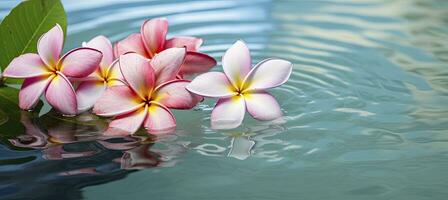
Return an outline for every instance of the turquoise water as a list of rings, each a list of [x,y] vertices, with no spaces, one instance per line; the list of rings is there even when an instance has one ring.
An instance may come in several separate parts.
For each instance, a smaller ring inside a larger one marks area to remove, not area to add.
[[[448,171],[448,0],[401,0],[255,1],[179,1],[68,0],[63,2],[68,14],[69,23],[66,51],[99,34],[107,35],[113,41],[119,40],[131,33],[139,31],[139,27],[145,19],[164,16],[170,20],[170,35],[190,35],[202,37],[205,41],[202,51],[210,54],[219,61],[225,50],[237,39],[244,39],[251,49],[254,62],[270,57],[280,57],[294,62],[293,74],[286,84],[271,91],[277,98],[285,114],[285,124],[258,122],[247,116],[242,127],[233,130],[218,131],[210,129],[209,117],[215,101],[207,100],[191,111],[175,111],[178,127],[175,133],[158,137],[145,135],[111,139],[99,136],[106,124],[97,122],[95,116],[85,115],[69,121],[59,120],[44,106],[40,117],[22,112],[22,131],[8,133],[12,138],[2,140],[0,147],[0,199],[248,199],[407,199],[448,199]],[[18,1],[0,1],[0,17],[5,16]],[[219,66],[212,70],[222,70]]]

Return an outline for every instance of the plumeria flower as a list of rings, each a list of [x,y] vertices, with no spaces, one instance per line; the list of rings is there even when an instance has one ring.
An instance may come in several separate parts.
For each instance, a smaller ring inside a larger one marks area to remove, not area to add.
[[[83,43],[83,47],[88,47],[102,51],[103,57],[96,71],[90,75],[87,79],[81,82],[78,86],[76,90],[78,107],[78,111],[81,112],[85,111],[93,107],[94,104],[100,97],[106,89],[108,87],[119,85],[123,85],[123,80],[118,64],[118,60],[114,60],[113,50],[111,42],[106,37],[102,36],[98,36],[86,43]]]
[[[122,86],[109,87],[95,104],[93,110],[96,115],[107,117],[116,116],[114,120],[109,124],[109,128],[106,134],[131,134],[135,132],[143,125],[149,132],[154,133],[168,132],[175,128],[176,122],[174,117],[169,108],[178,109],[190,109],[196,105],[201,99],[201,98],[188,92],[185,87],[190,81],[182,80],[174,80],[185,57],[186,52],[185,48],[170,48],[156,55],[153,59],[149,60],[135,53],[130,53],[119,56],[119,64],[123,77],[127,84]]]
[[[157,18],[145,21],[141,27],[140,33],[131,34],[131,35],[116,44],[114,49],[116,57],[128,52],[135,52],[147,58],[151,59],[157,54],[166,49],[176,47],[186,47],[187,51],[187,55],[179,73],[179,77],[183,77],[183,75],[187,75],[206,72],[211,68],[216,65],[215,59],[205,54],[198,52],[199,47],[202,45],[203,41],[201,38],[189,37],[174,37],[167,40],[166,37],[168,30],[168,22],[166,18]]]
[[[30,110],[35,106],[43,92],[45,91],[45,97],[49,104],[58,111],[66,115],[77,115],[77,101],[75,91],[69,78],[83,78],[95,71],[102,58],[102,53],[95,49],[85,47],[73,49],[61,57],[60,56],[63,47],[64,37],[62,29],[58,24],[39,38],[37,48],[38,54],[30,53],[24,54],[14,59],[5,70],[3,75],[6,77],[17,78],[25,78],[25,79],[19,94],[19,107],[25,110]]]
[[[237,127],[242,123],[246,109],[256,120],[272,120],[281,117],[282,113],[279,105],[273,96],[264,90],[281,85],[287,81],[292,71],[292,64],[286,60],[278,59],[267,59],[262,61],[251,69],[251,61],[250,52],[244,41],[238,41],[229,49],[228,49],[222,59],[224,73],[220,72],[210,72],[200,75],[193,80],[186,88],[191,92],[206,97],[219,98],[217,103],[211,114],[211,120],[212,128],[217,129],[228,129]]]

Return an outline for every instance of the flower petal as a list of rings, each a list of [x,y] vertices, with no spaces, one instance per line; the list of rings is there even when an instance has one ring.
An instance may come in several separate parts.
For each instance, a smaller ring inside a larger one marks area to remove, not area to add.
[[[3,74],[3,76],[7,77],[16,78],[28,78],[51,74],[51,73],[43,62],[38,54],[28,53],[27,53],[13,59],[9,65],[8,65]]]
[[[21,87],[21,89],[19,93],[19,106],[21,109],[28,110],[32,109],[37,103],[40,97],[47,87],[50,82],[53,78],[55,76],[39,76],[41,77],[37,77],[29,78],[25,79]]]
[[[98,50],[86,47],[77,48],[70,51],[63,56],[59,64],[61,68],[61,71],[65,76],[75,78],[82,78],[87,76],[93,73],[98,67],[101,61],[102,57],[102,53]]]
[[[45,92],[45,96],[49,104],[58,111],[66,115],[77,115],[77,105],[76,94],[72,85],[68,79],[64,75],[59,73],[57,76],[55,76],[48,86]]]
[[[163,50],[164,44],[166,39],[166,35],[168,31],[168,22],[166,18],[156,18],[149,20],[145,21],[141,27],[141,31],[143,42],[148,53],[151,57],[162,50]]]
[[[230,129],[238,127],[242,122],[244,118],[245,112],[245,102],[243,96],[234,96],[232,97],[219,99],[212,112],[211,117],[211,127],[214,129]]]
[[[259,120],[273,120],[278,118],[282,116],[282,112],[279,105],[275,99],[272,95],[266,92],[256,92],[258,93],[254,93],[244,94],[246,104],[248,112],[256,119]]]
[[[125,80],[134,91],[143,99],[150,96],[152,91],[154,88],[155,78],[155,74],[153,69],[148,59],[145,58],[135,53],[130,53],[121,55],[119,61],[120,69]]]
[[[227,50],[222,58],[222,63],[224,72],[227,76],[233,85],[237,88],[241,87],[244,79],[250,70],[251,64],[251,59],[250,52],[246,44],[243,41],[239,40],[235,43]]]
[[[109,65],[113,62],[114,58],[112,45],[110,41],[107,37],[101,35],[92,39],[88,42],[87,43],[83,43],[83,47],[88,47],[99,50],[103,55],[102,59],[100,63],[100,67],[105,71]]]
[[[184,88],[190,83],[190,81],[184,80],[175,80],[173,81],[167,82],[161,85],[157,88],[155,94],[152,96],[155,96],[155,101],[169,108],[176,109],[190,109],[197,105],[196,104],[202,100],[202,97],[191,93]]]
[[[162,105],[155,103],[151,103],[149,108],[148,111],[148,115],[144,123],[144,126],[150,133],[155,134],[163,133],[172,131],[176,126],[176,122],[175,118],[169,109]]]
[[[106,134],[109,135],[126,135],[135,133],[141,126],[145,119],[147,115],[147,110],[149,109],[145,106],[133,112],[118,116],[112,121],[110,122],[109,127]]]
[[[203,73],[208,71],[217,64],[215,59],[214,58],[202,53],[188,51],[184,62],[182,65],[180,73],[189,75],[199,73]]]
[[[202,45],[203,41],[201,38],[191,37],[183,36],[181,37],[177,36],[179,37],[174,37],[170,39],[166,40],[165,45],[165,49],[176,47],[182,48],[180,47],[186,47],[187,51],[191,51],[194,52],[198,50],[201,45]]]
[[[225,74],[221,72],[209,72],[200,75],[193,79],[190,84],[186,86],[186,89],[193,93],[206,97],[228,97],[232,96],[236,94],[235,89],[231,84]]]
[[[175,80],[176,76],[180,70],[181,66],[184,61],[186,55],[186,51],[185,48],[171,48],[165,50],[161,52],[155,56],[153,58],[151,61],[151,65],[154,69],[157,78],[156,81],[156,86],[168,81]]]
[[[78,112],[82,112],[92,108],[96,101],[99,99],[106,89],[106,84],[102,81],[84,81],[79,84],[76,90],[77,99],[78,107]]]
[[[262,61],[253,68],[249,73],[244,82],[244,90],[247,91],[261,90],[275,87],[280,85],[284,83],[288,80],[290,75],[292,71],[292,64],[288,61],[280,59],[267,59]]]
[[[147,58],[151,58],[150,57],[147,53],[143,42],[141,34],[137,33],[135,33],[130,35],[126,38],[116,43],[114,51],[115,51],[115,56],[118,57],[126,53],[133,52],[141,55]]]
[[[38,41],[37,50],[39,55],[42,59],[43,62],[47,65],[53,67],[55,67],[60,57],[61,52],[63,47],[64,38],[64,34],[62,29],[58,23],[54,27],[44,34],[42,35]]]
[[[107,88],[103,94],[94,105],[93,110],[94,113],[100,116],[108,117],[113,116],[120,115],[132,112],[144,106],[144,103],[142,103],[137,95],[132,90],[132,89],[127,86],[123,85],[124,86],[116,86]]]
[[[109,86],[123,85],[125,84],[125,80],[122,75],[119,65],[119,59],[114,60],[107,70],[108,87]]]

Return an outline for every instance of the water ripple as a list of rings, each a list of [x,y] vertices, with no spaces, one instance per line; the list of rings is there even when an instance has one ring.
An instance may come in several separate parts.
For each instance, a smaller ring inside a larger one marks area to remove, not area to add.
[[[210,129],[210,114],[214,104],[213,100],[205,100],[192,111],[174,111],[178,121],[177,132],[171,135],[155,137],[142,136],[119,138],[103,138],[98,135],[106,125],[90,126],[45,122],[39,119],[33,132],[22,133],[8,141],[16,148],[1,146],[2,157],[0,167],[0,174],[4,181],[0,190],[7,196],[9,191],[20,188],[21,197],[30,196],[38,191],[47,191],[37,186],[28,190],[23,185],[30,184],[27,175],[34,174],[33,185],[44,185],[52,181],[58,182],[73,181],[80,187],[125,178],[119,181],[85,190],[85,196],[107,197],[107,193],[114,193],[114,198],[129,198],[156,195],[178,200],[177,193],[189,198],[200,199],[206,195],[200,191],[214,191],[224,198],[234,198],[233,192],[256,199],[280,197],[272,194],[283,194],[282,199],[327,199],[335,196],[358,199],[362,195],[373,199],[423,196],[434,199],[445,195],[446,176],[443,172],[447,166],[448,94],[447,68],[448,4],[443,1],[396,0],[392,1],[379,0],[275,1],[175,1],[76,0],[64,2],[69,18],[69,30],[65,50],[76,47],[97,34],[104,34],[115,42],[138,30],[144,19],[163,16],[170,21],[169,37],[176,35],[189,35],[201,37],[205,40],[201,50],[220,60],[225,51],[237,39],[244,39],[251,49],[254,63],[271,56],[292,60],[294,67],[290,80],[281,87],[270,90],[277,98],[285,115],[282,122],[258,122],[247,116],[242,127],[227,132]],[[0,4],[0,18],[18,2],[3,0]],[[241,188],[248,192],[261,187],[266,190],[256,193],[243,193]],[[131,171],[144,168],[151,169],[134,173],[124,178]],[[174,193],[167,189],[179,185]],[[215,190],[226,186],[225,193]],[[220,65],[212,71],[223,71]],[[76,189],[71,189],[72,193],[81,193]],[[22,177],[12,173],[24,173]],[[270,181],[269,187],[263,184]]]

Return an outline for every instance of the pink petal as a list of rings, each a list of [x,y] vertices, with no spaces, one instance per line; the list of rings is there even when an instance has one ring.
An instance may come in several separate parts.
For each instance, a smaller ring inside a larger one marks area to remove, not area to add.
[[[262,61],[253,68],[250,72],[246,78],[244,82],[244,87],[245,91],[249,91],[260,90],[271,88],[278,86],[284,83],[288,80],[290,75],[292,71],[292,64],[288,61],[280,59],[267,59]]]
[[[77,107],[76,94],[72,85],[68,79],[64,75],[59,73],[50,83],[45,91],[45,95],[48,102],[55,109],[63,114],[68,115],[77,115]]]
[[[143,42],[141,34],[137,33],[135,33],[128,36],[128,37],[117,43],[116,42],[115,49],[114,49],[116,57],[118,57],[126,53],[133,52],[141,55],[147,58],[151,58],[150,57],[147,53]]]
[[[43,62],[38,54],[28,53],[27,53],[13,59],[9,65],[8,65],[3,74],[3,76],[7,77],[16,78],[29,78],[34,77],[51,74],[49,70]]]
[[[39,76],[41,77],[37,77],[29,78],[25,79],[23,84],[19,93],[19,106],[21,109],[28,110],[32,109],[36,105],[39,100],[40,97],[47,87],[50,82],[53,78],[55,76]]]
[[[122,75],[119,65],[119,59],[114,60],[107,70],[108,87],[109,86],[125,85],[125,81]]]
[[[143,42],[147,51],[151,57],[156,56],[154,55],[162,50],[163,50],[164,44],[166,39],[166,35],[168,31],[168,22],[166,18],[157,18],[145,21],[141,27],[141,31]]]
[[[234,96],[232,97],[219,99],[212,112],[211,117],[211,125],[213,129],[230,129],[238,127],[242,122],[244,118],[245,112],[245,104],[244,97],[240,96]]]
[[[176,77],[185,58],[186,52],[185,48],[172,48],[164,50],[155,56],[153,58],[151,61],[151,65],[154,69],[157,78],[156,82],[156,86],[168,81],[174,80]]]
[[[201,38],[182,36],[184,37],[174,37],[170,39],[166,40],[165,45],[165,49],[176,47],[182,48],[180,47],[186,47],[187,51],[191,51],[194,52],[198,50],[201,45],[202,45],[203,41]]]
[[[236,94],[235,89],[230,83],[225,74],[221,72],[209,72],[200,75],[193,79],[190,84],[186,86],[186,89],[193,93],[206,97],[228,97],[232,96]]]
[[[150,96],[152,91],[154,87],[155,79],[155,74],[153,69],[150,64],[149,60],[135,53],[129,53],[120,56],[119,63],[122,74],[124,78],[131,88],[143,99]]]
[[[97,69],[96,71],[86,77],[82,78],[72,78],[69,80],[81,81],[79,82],[86,81],[104,81],[103,74],[100,69]]]
[[[282,116],[282,112],[279,105],[275,99],[272,95],[266,92],[256,92],[258,93],[254,93],[244,94],[246,104],[248,112],[256,119],[259,120],[273,120],[278,118]]]
[[[54,27],[47,32],[41,36],[38,42],[37,50],[39,55],[42,59],[45,64],[51,67],[55,67],[60,57],[61,52],[63,47],[64,38],[64,34],[62,29],[58,23]]]
[[[188,51],[184,62],[182,65],[180,73],[189,75],[199,73],[203,73],[208,71],[217,64],[215,59],[211,57],[206,54],[196,52],[192,52]]]
[[[202,100],[202,97],[198,96],[187,91],[185,87],[190,83],[190,81],[184,80],[175,80],[173,81],[167,82],[159,86],[156,90],[155,99],[159,103],[169,108],[176,109],[190,109],[197,105],[196,104]]]
[[[95,103],[101,96],[106,89],[106,84],[102,81],[84,81],[79,84],[76,90],[77,99],[78,107],[78,112],[82,112],[92,108]]]
[[[112,45],[109,39],[104,36],[101,35],[94,38],[88,42],[83,44],[83,47],[88,47],[99,50],[103,55],[100,65],[101,69],[105,71],[109,65],[113,62],[114,58]]]
[[[250,52],[246,44],[243,41],[239,40],[231,46],[225,53],[222,59],[222,63],[224,72],[227,76],[233,85],[237,88],[241,87],[244,79],[250,70],[251,64],[251,59]]]
[[[107,88],[103,94],[94,105],[93,110],[94,113],[100,116],[108,117],[112,116],[121,115],[132,112],[145,105],[134,92],[128,86],[122,85],[124,86],[116,86]]]
[[[109,125],[109,129],[106,131],[110,134],[107,135],[121,135],[132,134],[136,132],[141,126],[147,115],[147,110],[149,109],[145,106],[133,112],[126,114],[118,116],[112,121],[111,121]]]
[[[102,53],[98,50],[86,47],[77,48],[70,51],[63,56],[59,64],[61,68],[61,71],[65,76],[73,78],[82,78],[87,76],[94,72],[98,67],[101,61],[102,57]]]
[[[176,121],[173,115],[169,109],[162,105],[154,103],[151,103],[149,108],[148,111],[148,115],[144,123],[144,127],[147,128],[150,133],[155,134],[163,133],[172,131],[176,126]]]

